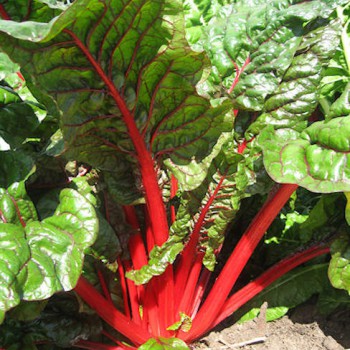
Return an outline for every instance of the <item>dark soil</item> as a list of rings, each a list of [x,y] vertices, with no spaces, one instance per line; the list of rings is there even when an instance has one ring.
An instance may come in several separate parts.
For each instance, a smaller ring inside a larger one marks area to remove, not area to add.
[[[306,304],[295,309],[287,316],[272,322],[265,322],[265,316],[263,310],[257,319],[242,324],[226,325],[222,325],[195,344],[193,349],[197,350],[201,349],[226,350],[232,349],[255,350],[316,350],[320,349],[335,350],[350,349],[350,310],[337,311],[328,317],[318,314],[314,305]]]

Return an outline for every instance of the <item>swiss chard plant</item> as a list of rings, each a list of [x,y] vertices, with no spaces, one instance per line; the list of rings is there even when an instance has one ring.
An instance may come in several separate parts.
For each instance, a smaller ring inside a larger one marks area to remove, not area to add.
[[[254,0],[220,1],[76,0],[71,3],[52,0],[0,0],[0,238],[0,345],[4,349],[58,349],[64,347],[91,349],[184,349],[233,313],[268,299],[284,308],[280,313],[327,288],[326,269],[333,287],[350,292],[349,209],[345,208],[345,199],[350,191],[350,101],[349,2],[344,0]],[[259,261],[264,268],[250,280],[244,277],[250,261]],[[263,264],[258,256],[263,250],[266,260]],[[307,263],[318,256],[316,263]]]

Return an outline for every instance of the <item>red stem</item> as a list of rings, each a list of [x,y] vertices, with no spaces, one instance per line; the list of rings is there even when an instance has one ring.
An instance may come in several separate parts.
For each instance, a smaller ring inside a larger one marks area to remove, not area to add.
[[[206,269],[202,269],[202,272],[196,290],[196,292],[193,299],[192,308],[190,312],[190,315],[193,320],[197,313],[203,298],[205,291],[210,279],[211,275],[211,271],[205,268]]]
[[[97,272],[100,284],[104,295],[107,300],[112,304],[114,304],[113,303],[109,290],[102,272],[101,273],[100,269],[97,269]]]
[[[317,245],[306,250],[295,254],[284,259],[270,268],[255,280],[251,282],[227,299],[223,307],[219,316],[211,326],[214,327],[255,296],[279,278],[296,267],[318,256],[329,253],[331,247]]]
[[[206,300],[201,307],[196,317],[193,322],[190,332],[181,336],[185,340],[196,339],[208,330],[219,314],[229,294],[245,266],[265,232],[298,186],[289,184],[285,184],[280,186],[277,192],[269,199],[266,202],[254,219],[238,243],[218,277]]]
[[[4,8],[2,4],[0,4],[0,16],[5,20],[11,20],[11,18],[8,14]]]
[[[129,300],[131,308],[131,313],[133,321],[138,324],[141,325],[141,320],[139,306],[140,305],[139,300],[139,295],[137,287],[133,281],[129,279],[126,278],[126,283],[128,288],[128,292]],[[131,269],[130,263],[127,261],[125,261],[125,268],[126,272],[130,271]]]
[[[176,270],[176,278],[175,282],[176,288],[176,294],[181,295],[185,287],[190,272],[197,255],[196,253],[196,249],[199,241],[201,228],[202,228],[206,216],[220,189],[225,178],[224,174],[221,178],[214,191],[201,211],[200,215],[194,227],[189,241],[184,249],[183,253],[180,257],[179,263]]]
[[[156,293],[159,307],[158,316],[160,319],[161,332],[160,336],[168,337],[172,334],[165,329],[172,325],[175,321],[175,314],[174,297],[175,299],[174,290],[174,283],[173,266],[169,265],[166,269],[162,275],[155,277]]]
[[[101,334],[103,335],[114,342],[116,344],[120,346],[123,346],[122,342],[118,340],[105,330],[102,330]]]
[[[136,212],[134,206],[129,206],[125,205],[127,206],[123,206],[123,210],[126,218],[126,220],[132,227],[134,229],[137,231],[140,231],[140,227]]]
[[[123,297],[124,309],[125,315],[129,318],[131,318],[131,313],[128,300],[129,300],[127,285],[125,275],[125,271],[123,263],[121,259],[119,257],[118,259],[118,271],[120,279],[120,283]]]
[[[196,289],[202,268],[202,264],[204,253],[199,253],[195,262],[192,267],[187,283],[181,298],[180,299],[180,303],[178,308],[179,312],[182,312],[189,316],[193,306],[194,301],[194,297],[196,294]]]
[[[122,114],[123,119],[128,129],[129,134],[134,146],[140,167],[142,181],[145,193],[147,207],[150,218],[150,222],[154,236],[155,244],[161,245],[168,239],[168,225],[166,212],[157,178],[154,161],[137,127],[134,119],[125,102],[116,88],[114,84],[105,73],[102,68],[92,55],[89,50],[77,36],[77,35],[70,30],[64,28],[64,32],[71,36],[75,43],[81,50],[105,84],[119,109]]]
[[[145,291],[143,303],[144,309],[144,313],[147,313],[147,318],[149,326],[149,329],[150,333],[154,336],[159,336],[160,334],[159,314],[158,310],[158,306],[156,298],[155,278],[152,279],[152,280],[148,282],[145,286]]]
[[[150,334],[115,308],[104,298],[100,294],[84,277],[80,277],[77,285],[74,290],[101,318],[116,330],[132,341],[136,345],[138,346],[146,342],[151,336]]]

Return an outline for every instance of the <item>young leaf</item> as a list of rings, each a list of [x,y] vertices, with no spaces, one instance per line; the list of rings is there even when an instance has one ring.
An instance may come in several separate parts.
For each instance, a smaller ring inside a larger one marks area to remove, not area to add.
[[[348,165],[349,161],[350,117],[334,118],[328,122],[316,122],[304,130],[301,134],[290,129],[282,129],[275,131],[271,128],[266,128],[261,134],[259,138],[259,142],[263,150],[265,168],[269,174],[275,181],[285,183],[295,183],[312,191],[326,193],[350,190],[350,181]]]
[[[333,243],[331,248],[332,258],[329,264],[328,274],[332,285],[336,288],[343,289],[350,293],[350,260],[349,237],[347,234],[344,234],[340,237]]]
[[[95,211],[91,204],[75,190],[66,189],[61,192],[59,204],[53,216],[47,218],[40,222],[35,220],[35,215],[26,210],[33,208],[26,199],[22,200],[10,197],[20,222],[15,217],[12,222],[7,222],[5,217],[0,225],[0,231],[1,241],[0,245],[1,267],[0,309],[2,314],[19,303],[21,299],[26,300],[35,300],[46,299],[54,293],[61,290],[70,290],[74,287],[81,273],[85,249],[93,243],[96,237],[98,226]],[[6,204],[0,208],[7,213]]]
[[[152,277],[157,276],[163,274],[168,265],[174,262],[178,254],[182,251],[183,247],[183,243],[178,241],[177,237],[172,237],[160,247],[156,246],[152,249],[149,255],[149,261],[147,265],[144,265],[141,269],[137,270],[132,270],[126,273],[126,277],[134,281],[136,285],[148,283]]]
[[[160,337],[157,339],[151,339],[149,340],[144,344],[139,347],[138,350],[172,350],[170,349],[179,350],[189,350],[189,348],[186,344],[185,342],[180,339],[174,338],[166,338]]]
[[[12,185],[6,190],[0,187],[0,206],[2,214],[1,217],[1,221],[4,223],[12,223],[18,225],[25,224],[38,219],[34,205],[28,196],[26,192],[25,186],[24,182],[19,182]]]

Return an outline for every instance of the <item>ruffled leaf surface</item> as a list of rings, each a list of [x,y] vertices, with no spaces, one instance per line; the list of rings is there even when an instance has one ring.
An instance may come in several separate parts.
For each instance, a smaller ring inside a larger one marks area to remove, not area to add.
[[[350,293],[350,256],[349,241],[350,243],[349,235],[344,234],[336,240],[333,244],[331,248],[332,257],[329,266],[328,273],[331,283],[334,287],[339,289],[343,289]]]
[[[212,64],[212,70],[207,81],[201,85],[201,91],[216,99],[228,94],[235,108],[241,111],[237,118],[240,119],[242,111],[254,112],[254,123],[247,131],[257,135],[263,127],[272,124],[276,128],[291,127],[300,131],[306,127],[306,121],[317,106],[321,80],[326,66],[338,47],[341,27],[340,22],[331,20],[331,14],[342,1],[311,1],[307,2],[283,0],[276,1],[242,1],[222,7],[203,29],[201,40],[196,44],[207,52]]]
[[[295,183],[312,191],[326,193],[344,191],[349,191],[350,187],[349,154],[350,146],[349,142],[350,138],[350,117],[332,119],[328,122],[316,122],[304,130],[301,134],[291,129],[282,129],[275,131],[271,128],[265,129],[259,138],[259,142],[263,150],[265,166],[269,174],[275,181],[285,183]]]
[[[19,303],[21,299],[30,301],[35,300],[46,299],[56,292],[63,290],[70,290],[74,287],[81,273],[84,255],[84,250],[92,244],[96,238],[98,227],[95,210],[89,202],[77,192],[68,188],[61,192],[59,204],[54,214],[40,222],[37,219],[34,207],[25,194],[23,184],[17,187],[13,186],[7,190],[2,189],[0,234],[1,238],[0,248],[1,262],[0,270],[1,274],[0,307],[2,314]]]

